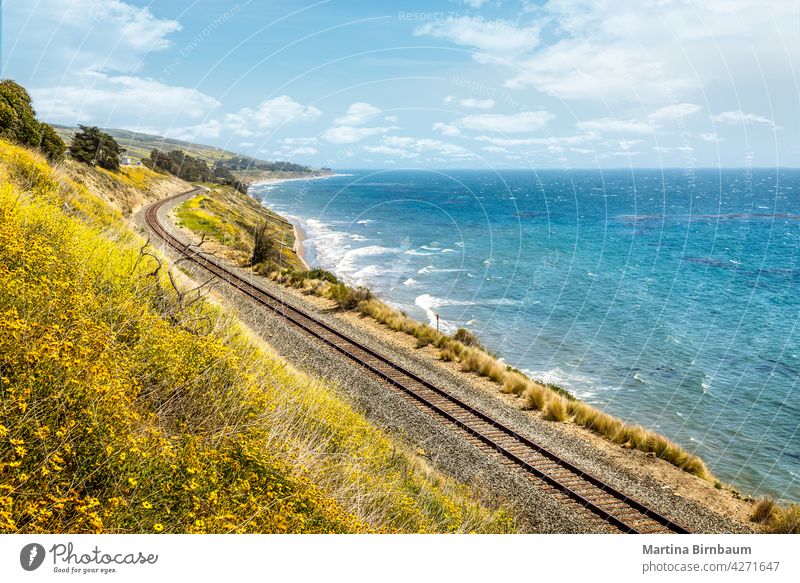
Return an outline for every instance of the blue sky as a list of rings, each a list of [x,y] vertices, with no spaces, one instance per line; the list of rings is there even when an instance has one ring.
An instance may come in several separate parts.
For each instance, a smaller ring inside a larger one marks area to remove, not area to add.
[[[345,1],[260,1],[6,0],[3,5],[2,75],[26,85],[41,117],[51,122],[127,128],[210,144],[260,157],[339,167],[505,167],[528,168],[800,166],[800,4],[794,1],[705,0],[567,1],[456,0],[387,2]]]

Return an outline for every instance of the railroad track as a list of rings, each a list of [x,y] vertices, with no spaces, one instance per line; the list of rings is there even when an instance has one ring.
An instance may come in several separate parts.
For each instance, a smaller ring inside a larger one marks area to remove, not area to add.
[[[316,338],[354,362],[375,377],[411,399],[418,407],[454,428],[487,453],[499,455],[506,464],[525,471],[543,490],[597,523],[605,523],[624,533],[689,533],[685,528],[567,461],[501,423],[355,340],[324,323],[311,314],[285,303],[279,298],[232,272],[215,259],[194,250],[164,229],[158,219],[158,209],[176,198],[203,191],[199,188],[158,201],[147,208],[144,217],[146,224],[155,234],[176,251],[261,305],[279,314],[305,333]]]

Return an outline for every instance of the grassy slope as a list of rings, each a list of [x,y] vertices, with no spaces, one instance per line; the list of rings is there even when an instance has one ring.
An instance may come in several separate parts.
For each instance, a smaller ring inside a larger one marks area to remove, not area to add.
[[[177,224],[229,248],[233,252],[231,258],[241,265],[248,264],[253,252],[254,233],[258,228],[266,223],[268,236],[277,242],[275,262],[292,269],[302,269],[302,264],[292,250],[294,243],[294,233],[291,225],[251,197],[241,194],[233,188],[209,184],[209,191],[187,201],[176,208]]]
[[[166,276],[167,263],[130,230],[118,211],[70,177],[70,172],[52,168],[35,154],[0,141],[0,532],[229,532],[504,531],[511,527],[507,513],[482,507],[463,486],[452,483],[372,426],[341,399],[336,389],[302,374],[277,357],[234,318],[191,293],[177,293]],[[126,176],[109,176],[124,184]]]
[[[133,158],[140,159],[147,157],[152,149],[159,149],[165,151],[180,149],[191,155],[202,159],[211,164],[221,160],[226,160],[239,155],[219,148],[149,134],[139,133],[121,129],[103,129],[114,137],[126,151],[126,154]],[[76,130],[66,126],[54,125],[55,130],[65,142],[69,144]]]
[[[211,146],[184,141],[151,134],[140,133],[122,129],[105,128],[102,130],[108,133],[117,140],[127,155],[134,159],[140,160],[149,156],[151,150],[156,149],[164,151],[181,150],[194,157],[204,160],[212,167],[216,162],[228,160],[242,155],[234,152]],[[273,172],[257,170],[250,170],[236,173],[239,179],[245,181],[254,181],[275,178],[295,177],[299,174],[288,172]],[[69,144],[76,130],[72,128],[55,124],[53,127],[66,144]]]

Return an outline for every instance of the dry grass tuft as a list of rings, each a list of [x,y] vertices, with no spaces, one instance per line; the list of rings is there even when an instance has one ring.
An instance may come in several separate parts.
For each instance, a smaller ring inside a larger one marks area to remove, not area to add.
[[[543,411],[545,420],[551,421],[562,422],[566,421],[569,417],[567,410],[566,401],[560,397],[553,397],[547,404]]]
[[[773,514],[772,520],[766,523],[765,532],[776,534],[800,534],[800,505],[792,505]]]
[[[527,388],[523,394],[523,403],[522,408],[526,410],[533,410],[540,411],[544,409],[548,401],[548,396],[544,389],[537,385],[532,385]]]
[[[530,383],[529,379],[516,373],[512,373],[507,375],[506,376],[501,391],[504,393],[519,396],[527,389]]]
[[[751,515],[751,520],[757,523],[763,524],[769,521],[774,517],[778,510],[774,499],[770,496],[766,496],[757,503]]]

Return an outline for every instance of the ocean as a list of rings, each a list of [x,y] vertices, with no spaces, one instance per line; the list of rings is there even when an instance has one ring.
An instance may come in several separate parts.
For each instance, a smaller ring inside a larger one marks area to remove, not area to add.
[[[586,401],[629,422],[654,429],[702,456],[715,475],[746,493],[772,495],[781,500],[800,502],[800,329],[800,169],[636,170],[602,171],[386,171],[350,170],[326,179],[252,186],[251,193],[301,226],[307,234],[306,249],[311,263],[331,270],[350,284],[370,286],[384,301],[417,318],[434,323],[438,313],[445,331],[462,326],[476,332],[488,348],[535,378],[558,383]]]

